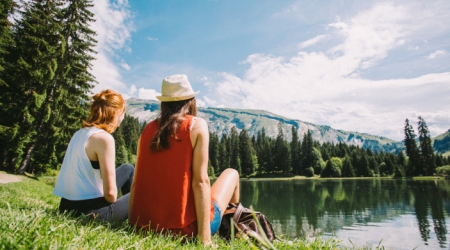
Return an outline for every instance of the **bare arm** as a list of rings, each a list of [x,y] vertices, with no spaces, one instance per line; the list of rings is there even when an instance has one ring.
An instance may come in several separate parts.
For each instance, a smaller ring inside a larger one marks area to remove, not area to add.
[[[198,229],[198,237],[201,243],[207,245],[211,243],[210,219],[211,201],[211,190],[210,183],[207,172],[208,158],[209,134],[206,121],[198,117],[191,133],[191,140],[194,149],[193,154],[193,168],[192,187],[194,196]]]
[[[103,186],[104,196],[105,200],[110,203],[114,203],[117,199],[117,189],[115,171],[115,145],[114,138],[108,133],[104,132],[94,134],[90,137],[86,145],[86,152],[90,160],[98,160],[100,167],[100,171],[103,182]]]

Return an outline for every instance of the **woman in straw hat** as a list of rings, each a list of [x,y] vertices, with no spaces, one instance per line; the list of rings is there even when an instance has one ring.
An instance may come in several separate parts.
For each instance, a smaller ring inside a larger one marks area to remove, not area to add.
[[[209,134],[207,123],[204,119],[196,117],[197,111],[195,96],[199,93],[193,91],[186,75],[174,75],[165,78],[162,83],[162,95],[157,97],[161,102],[161,112],[157,119],[149,123],[140,137],[137,156],[136,171],[130,195],[129,221],[139,228],[146,230],[162,231],[189,237],[197,236],[199,241],[205,245],[211,244],[211,235],[217,232],[221,221],[222,214],[229,202],[239,202],[239,176],[236,170],[230,169],[225,170],[211,187],[207,172],[208,162]]]
[[[89,117],[83,123],[82,128],[74,134],[68,146],[56,184],[53,193],[61,198],[59,209],[61,213],[67,211],[76,216],[83,214],[88,214],[97,219],[108,221],[125,221],[128,216],[128,208],[129,194],[134,173],[134,167],[128,163],[116,168],[115,164],[115,142],[111,134],[118,128],[124,118],[125,110],[125,102],[120,94],[112,90],[107,89],[93,96]],[[123,196],[117,199],[118,189],[121,189]]]

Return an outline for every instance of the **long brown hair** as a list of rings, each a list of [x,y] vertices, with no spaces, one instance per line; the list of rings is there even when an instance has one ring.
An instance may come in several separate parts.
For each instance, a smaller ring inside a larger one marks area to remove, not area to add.
[[[114,132],[118,126],[117,119],[118,111],[121,110],[125,113],[125,102],[123,98],[119,93],[109,89],[107,89],[98,93],[93,96],[93,101],[91,105],[90,114],[87,119],[82,122],[82,127],[90,127],[94,126],[98,128],[102,129],[110,133]]]
[[[169,137],[172,136],[177,140],[180,140],[177,136],[177,131],[180,125],[185,119],[186,114],[189,114],[193,116],[197,116],[197,109],[195,97],[187,100],[171,102],[161,102],[161,111],[158,118],[159,126],[153,139],[150,148],[153,151],[157,151],[167,149],[170,147]]]

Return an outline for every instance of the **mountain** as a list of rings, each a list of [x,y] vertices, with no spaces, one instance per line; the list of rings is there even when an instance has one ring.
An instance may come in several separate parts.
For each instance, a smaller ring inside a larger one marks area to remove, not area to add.
[[[364,133],[343,131],[344,130],[337,130],[325,125],[317,125],[310,123],[284,117],[262,110],[233,109],[227,108],[204,108],[200,107],[198,110],[198,116],[204,118],[208,123],[210,131],[217,133],[220,138],[223,133],[228,133],[230,129],[235,125],[239,132],[245,127],[247,129],[250,136],[256,135],[264,126],[267,136],[276,137],[278,133],[278,122],[282,123],[283,132],[287,140],[292,140],[291,127],[294,126],[298,129],[299,138],[303,138],[303,134],[307,132],[308,129],[311,130],[313,139],[321,143],[326,142],[331,142],[336,143],[343,142],[349,145],[355,145],[373,150],[391,152],[396,153],[403,150],[403,142],[398,142],[384,137],[372,135]],[[132,99],[127,99],[127,114],[137,118],[142,122],[146,121],[148,122],[156,118],[159,112],[159,102],[150,100]]]
[[[432,144],[434,149],[437,153],[442,154],[445,156],[450,156],[450,128],[448,131],[444,133],[433,138],[432,139]]]

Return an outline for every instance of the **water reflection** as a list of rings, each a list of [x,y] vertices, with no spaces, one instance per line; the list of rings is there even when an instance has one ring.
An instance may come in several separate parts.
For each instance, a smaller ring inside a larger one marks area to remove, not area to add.
[[[387,221],[404,220],[411,217],[411,228],[419,227],[415,230],[417,245],[446,248],[448,233],[446,226],[450,208],[450,182],[445,180],[414,181],[410,180],[391,180],[371,179],[369,180],[301,180],[279,181],[242,181],[241,188],[241,199],[245,206],[253,205],[254,209],[264,212],[273,223],[275,230],[290,237],[311,237],[320,234],[328,234],[342,230],[368,231],[364,237],[370,237],[370,230],[383,225]],[[367,242],[379,242],[379,239],[367,239]],[[412,215],[416,217],[416,222],[412,216],[400,217],[404,215]],[[403,246],[390,246],[398,249]],[[354,236],[360,237],[361,233]]]

